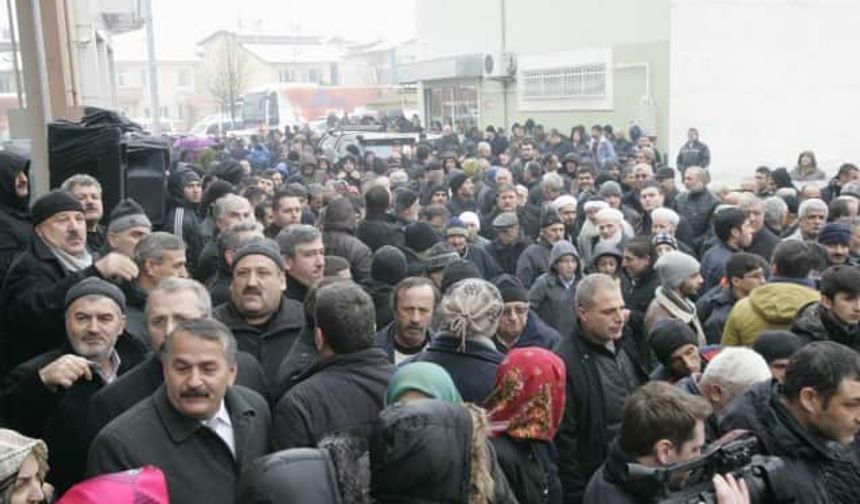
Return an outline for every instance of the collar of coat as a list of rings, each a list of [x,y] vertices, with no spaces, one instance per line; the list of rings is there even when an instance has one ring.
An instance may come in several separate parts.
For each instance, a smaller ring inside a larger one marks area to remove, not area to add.
[[[185,416],[174,408],[170,403],[168,399],[165,386],[161,385],[155,393],[154,398],[155,408],[168,434],[173,442],[178,444],[184,442],[193,436],[200,429],[205,427],[198,419]],[[233,425],[234,429],[239,430],[258,413],[233,387],[229,387],[223,399]]]

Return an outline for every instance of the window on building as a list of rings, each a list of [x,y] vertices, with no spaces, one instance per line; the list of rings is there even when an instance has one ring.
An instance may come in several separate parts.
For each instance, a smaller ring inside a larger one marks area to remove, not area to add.
[[[10,76],[0,76],[0,93],[11,93],[12,89],[10,80]]]
[[[178,106],[177,107],[177,118],[180,120],[184,120],[184,106],[180,105]]]
[[[522,73],[523,98],[527,100],[585,98],[603,98],[606,93],[606,65],[601,63],[570,66],[557,68],[526,71]]]
[[[140,70],[140,78],[141,84],[142,86],[146,86],[148,81],[147,76],[147,71],[145,68]]]
[[[177,85],[180,87],[187,87],[191,85],[190,80],[190,73],[187,69],[183,69],[178,71],[177,76]]]
[[[284,83],[292,82],[295,80],[294,75],[294,71],[291,69],[282,69],[278,71],[279,78],[279,82]]]
[[[126,76],[125,72],[118,72],[117,75],[117,85],[121,87],[125,86],[126,84]]]
[[[150,114],[150,109],[149,107],[145,107],[144,110],[144,117],[146,118],[150,118],[151,112]]]
[[[308,69],[307,75],[306,82],[319,83],[321,80],[321,71],[318,69]]]
[[[608,48],[593,48],[519,56],[517,62],[517,83],[518,109],[528,111],[597,110],[613,110],[613,85],[614,79],[612,50]]]
[[[160,107],[160,117],[163,118],[168,118],[169,116],[169,110],[168,106],[164,105],[163,105],[161,106]]]

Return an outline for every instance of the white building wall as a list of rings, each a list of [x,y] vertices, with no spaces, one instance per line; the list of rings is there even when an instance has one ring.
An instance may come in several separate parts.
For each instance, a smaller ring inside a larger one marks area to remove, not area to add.
[[[860,139],[857,117],[860,106],[860,66],[855,64],[860,40],[860,3],[855,0],[672,0],[670,49],[671,69],[670,96],[670,135],[672,160],[686,137],[687,128],[695,125],[712,152],[712,174],[714,179],[733,182],[752,175],[757,165],[793,167],[800,151],[810,149],[815,152],[819,164],[831,177],[840,164],[847,161],[858,162]]]

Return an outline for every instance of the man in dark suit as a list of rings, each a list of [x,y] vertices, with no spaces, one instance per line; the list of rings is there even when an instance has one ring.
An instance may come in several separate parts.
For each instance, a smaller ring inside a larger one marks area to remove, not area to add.
[[[88,460],[88,473],[95,475],[154,465],[160,468],[166,477],[172,502],[217,504],[237,502],[239,474],[246,465],[269,451],[270,412],[264,399],[257,393],[239,386],[233,387],[236,376],[236,341],[224,325],[212,319],[198,319],[181,322],[168,336],[164,348],[164,384],[154,394],[114,420],[100,432],[91,445]]]

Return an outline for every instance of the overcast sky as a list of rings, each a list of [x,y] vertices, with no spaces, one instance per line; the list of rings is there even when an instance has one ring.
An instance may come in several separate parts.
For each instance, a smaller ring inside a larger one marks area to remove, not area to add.
[[[319,0],[315,1],[275,0],[238,0],[232,1],[192,0],[152,0],[158,54],[175,51],[179,54],[193,54],[196,42],[218,29],[238,29],[240,20],[245,27],[260,26],[267,32],[333,36],[359,41],[370,41],[381,38],[396,42],[407,40],[414,35],[414,0]],[[136,46],[142,41],[142,33],[133,33],[116,37],[117,46],[129,45]],[[118,53],[125,52],[123,47],[118,47]]]

